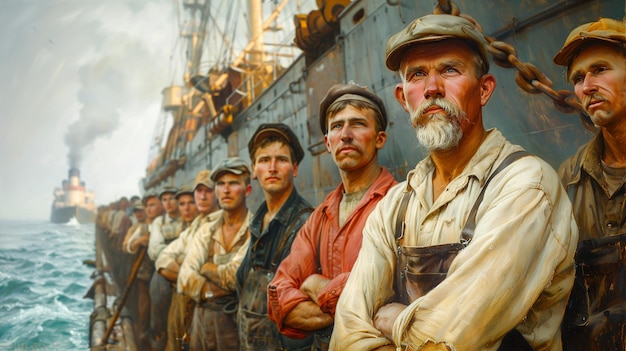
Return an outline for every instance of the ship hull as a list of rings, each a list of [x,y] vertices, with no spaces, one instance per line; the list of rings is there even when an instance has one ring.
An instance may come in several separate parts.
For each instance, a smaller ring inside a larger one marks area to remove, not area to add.
[[[77,206],[68,206],[66,207],[52,208],[50,220],[53,223],[66,223],[70,221],[73,217],[81,224],[92,223],[95,221],[95,213],[92,212],[84,208]]]

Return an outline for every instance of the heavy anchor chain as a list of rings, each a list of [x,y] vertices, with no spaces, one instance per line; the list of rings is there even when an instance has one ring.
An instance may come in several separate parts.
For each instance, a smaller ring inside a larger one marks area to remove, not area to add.
[[[592,131],[597,130],[586,113],[582,105],[574,93],[568,90],[554,90],[552,81],[537,67],[530,63],[523,63],[517,56],[517,51],[512,45],[483,34],[488,44],[487,50],[492,56],[494,63],[503,68],[513,68],[517,69],[515,80],[518,86],[529,94],[537,94],[542,93],[551,98],[557,110],[564,113],[571,113],[580,112],[580,116],[584,127]],[[446,14],[458,16],[466,19],[475,25],[478,30],[483,33],[482,28],[478,22],[470,16],[461,13],[458,6],[453,2],[449,0],[438,0],[433,11],[434,14]]]

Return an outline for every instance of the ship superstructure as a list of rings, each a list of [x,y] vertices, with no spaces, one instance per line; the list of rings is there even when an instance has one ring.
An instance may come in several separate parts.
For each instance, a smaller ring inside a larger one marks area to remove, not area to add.
[[[50,221],[54,223],[68,223],[73,217],[80,223],[94,223],[96,210],[95,202],[95,193],[86,190],[85,183],[80,178],[80,171],[75,168],[71,168],[68,172],[68,179],[62,181],[62,187],[54,189],[54,199],[52,204]]]

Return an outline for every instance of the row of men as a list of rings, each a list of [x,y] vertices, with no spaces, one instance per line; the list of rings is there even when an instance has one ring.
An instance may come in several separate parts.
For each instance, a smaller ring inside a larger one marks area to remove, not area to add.
[[[293,132],[284,124],[262,124],[248,143],[252,170],[239,158],[225,159],[211,170],[198,174],[193,191],[200,215],[154,259],[158,273],[176,287],[177,299],[194,301],[192,323],[168,335],[168,343],[180,340],[188,329],[192,350],[530,350],[616,350],[626,348],[625,230],[626,128],[626,33],[623,22],[606,18],[574,29],[554,59],[555,63],[567,67],[567,76],[592,122],[600,128],[598,135],[562,165],[558,174],[549,164],[508,141],[497,129],[484,129],[482,112],[497,84],[490,72],[486,40],[468,20],[451,15],[429,15],[417,19],[386,42],[386,66],[401,76],[394,95],[409,115],[419,142],[430,153],[399,184],[377,159],[386,142],[387,113],[381,99],[372,92],[355,84],[333,85],[320,104],[320,123],[326,147],[338,167],[342,182],[313,210],[292,185],[304,152]],[[244,204],[251,189],[250,178],[257,179],[266,200],[253,215]],[[203,212],[199,193],[205,190],[216,195],[220,210]],[[159,233],[153,224],[148,245],[149,253]]]

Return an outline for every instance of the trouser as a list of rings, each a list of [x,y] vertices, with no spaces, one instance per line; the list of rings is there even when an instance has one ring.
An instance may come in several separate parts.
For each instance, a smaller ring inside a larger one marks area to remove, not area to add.
[[[183,337],[188,331],[188,326],[190,325],[193,314],[193,301],[184,295],[174,291],[172,294],[172,298],[169,310],[167,322],[167,340],[166,351],[180,351],[182,348],[182,341]]]
[[[239,340],[237,327],[234,314],[225,313],[223,309],[223,305],[212,303],[203,303],[201,304],[196,304],[191,325],[190,338],[190,350],[199,351],[239,351]]]
[[[333,325],[328,326],[328,327],[318,330],[314,332],[313,344],[311,348],[312,351],[328,351],[329,347],[330,340],[332,333],[333,329]]]
[[[152,276],[150,283],[150,298],[151,302],[150,315],[151,316],[150,320],[152,347],[152,351],[164,351],[165,349],[167,334],[167,321],[169,309],[172,297],[172,289],[169,282],[159,274],[154,273]]]
[[[145,280],[138,279],[136,280],[137,292],[137,323],[135,323],[136,327],[136,337],[139,350],[147,350],[151,349],[150,330],[150,309],[151,307],[149,290],[150,282]]]

